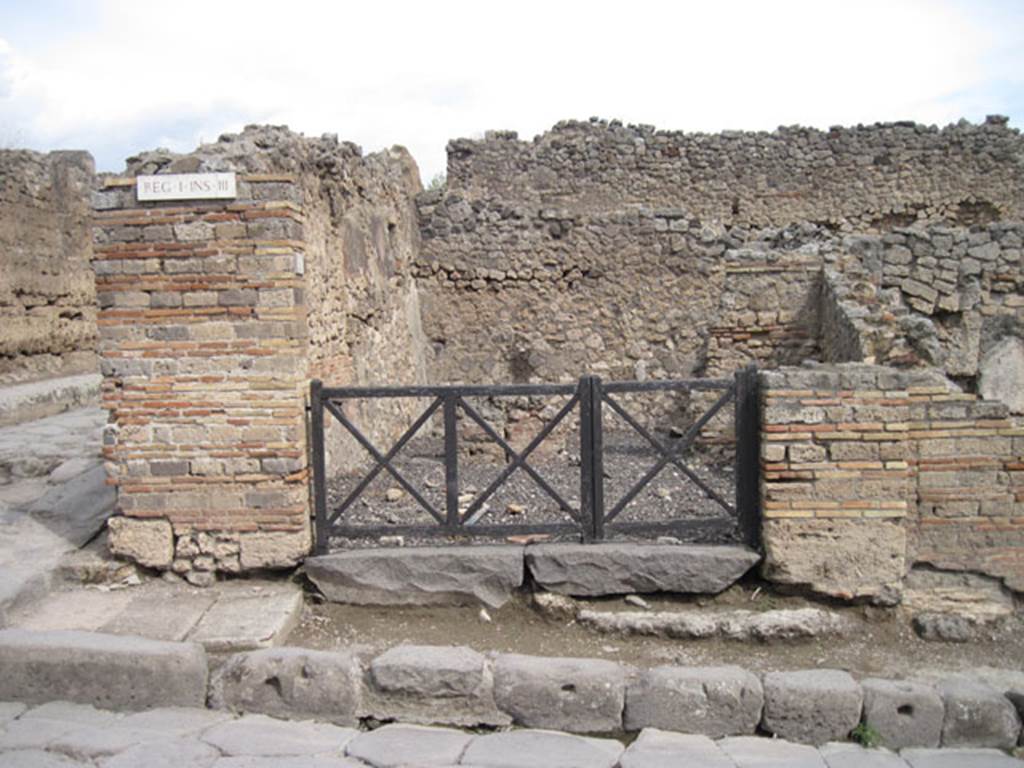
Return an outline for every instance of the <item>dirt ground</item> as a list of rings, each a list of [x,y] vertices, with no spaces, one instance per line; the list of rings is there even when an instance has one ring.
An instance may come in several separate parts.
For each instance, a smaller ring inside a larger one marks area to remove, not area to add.
[[[835,606],[816,603],[801,597],[769,594],[762,585],[752,582],[736,586],[714,599],[649,598],[653,611],[697,607],[710,611],[740,609],[761,610],[815,606],[834,610],[852,620],[853,629],[844,637],[819,638],[775,644],[719,639],[680,640],[640,636],[625,637],[602,634],[567,620],[552,620],[537,611],[521,596],[500,609],[488,611],[490,622],[481,617],[479,607],[357,607],[307,601],[301,620],[287,644],[326,649],[361,646],[373,652],[404,643],[436,645],[463,644],[482,652],[495,651],[547,656],[604,658],[642,667],[664,664],[697,665],[735,664],[757,671],[823,667],[844,669],[859,677],[928,677],[982,667],[1017,670],[1024,676],[1024,619],[1019,614],[967,644],[927,642],[917,637],[899,610],[856,606]],[[588,606],[602,610],[637,610],[619,598],[586,601]]]

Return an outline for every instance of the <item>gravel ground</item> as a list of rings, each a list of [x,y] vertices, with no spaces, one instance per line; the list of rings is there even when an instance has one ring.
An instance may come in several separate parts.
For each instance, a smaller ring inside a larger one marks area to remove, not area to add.
[[[617,516],[619,522],[657,522],[683,520],[727,519],[730,515],[675,466],[667,465]],[[526,534],[529,526],[572,521],[551,497],[520,467],[486,501],[486,512],[479,520],[480,524],[522,526]],[[433,519],[388,472],[381,472],[346,512],[343,521],[351,525],[396,526],[433,524]],[[605,432],[604,485],[606,514],[658,460],[659,454],[638,434],[623,431]],[[415,437],[394,460],[395,469],[442,514],[445,507],[445,471],[442,440],[435,437]],[[579,510],[581,468],[579,454],[570,449],[549,447],[546,440],[527,462],[573,508]],[[464,511],[478,494],[484,491],[508,464],[495,443],[475,446],[477,452],[459,455],[460,506]],[[734,465],[714,462],[707,452],[694,450],[684,455],[681,460],[726,502],[734,503]],[[336,510],[364,476],[366,469],[333,477],[328,484],[328,509]],[[675,537],[687,541],[720,542],[728,540],[731,534],[672,531]],[[371,546],[396,542],[387,536],[382,543],[378,538],[332,539],[333,547]],[[405,535],[402,544],[442,543],[453,539]],[[664,443],[674,438],[658,435]],[[574,533],[560,538],[579,538]]]

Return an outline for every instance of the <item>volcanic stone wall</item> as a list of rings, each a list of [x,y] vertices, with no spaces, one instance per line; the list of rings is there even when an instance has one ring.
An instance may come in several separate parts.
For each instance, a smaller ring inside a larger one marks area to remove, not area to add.
[[[95,293],[91,268],[90,206],[89,200],[94,170],[92,157],[86,152],[54,152],[46,155],[22,150],[0,150],[0,335],[0,383],[11,383],[52,376],[91,372],[96,369]]]
[[[332,139],[305,140],[280,128],[253,128],[181,157],[158,151],[129,160],[127,177],[106,179],[96,199],[95,246],[105,404],[113,417],[105,447],[111,479],[118,487],[118,516],[110,522],[112,550],[155,568],[172,568],[196,584],[209,583],[214,572],[292,565],[304,555],[310,546],[306,405],[310,377],[330,375],[333,384],[416,378],[415,298],[406,267],[414,242],[410,200],[419,187],[407,156],[396,152],[363,158],[356,147]],[[232,200],[138,203],[133,192],[137,173],[237,171],[239,196]],[[374,429],[396,428],[383,416]]]
[[[940,129],[910,122],[821,130],[786,126],[772,133],[728,131],[716,134],[694,134],[657,130],[651,126],[625,126],[617,121],[562,122],[530,142],[518,141],[515,132],[491,132],[482,140],[458,139],[449,144],[448,190],[469,200],[495,198],[591,214],[632,205],[679,208],[704,221],[759,227],[806,221],[853,229],[885,229],[919,220],[942,220],[970,224],[1001,218],[1019,218],[1024,213],[1022,139],[1017,131],[1008,128],[1006,118],[995,116],[976,126],[965,121]]]
[[[840,320],[821,298],[831,296],[822,270],[852,248],[851,271],[864,268],[859,251],[843,240],[845,233],[890,233],[894,227],[915,224],[915,231],[936,223],[959,227],[955,238],[913,247],[922,258],[899,275],[897,245],[913,254],[906,228],[883,239],[891,265],[883,280],[880,253],[872,264],[879,290],[898,283],[914,311],[948,312],[968,301],[970,277],[962,274],[959,251],[986,245],[1003,225],[992,223],[1024,214],[1024,141],[998,117],[979,125],[961,124],[940,130],[908,123],[831,130],[783,129],[773,133],[680,134],[599,121],[563,123],[531,142],[519,142],[513,133],[493,132],[484,139],[450,142],[447,188],[419,196],[423,248],[416,269],[421,282],[425,332],[432,345],[431,377],[436,380],[494,381],[565,380],[587,371],[619,379],[727,373],[750,359],[769,367],[820,355],[823,341],[839,360],[855,353],[859,337],[840,341]],[[989,278],[981,271],[977,282],[991,293],[1016,290],[1016,283],[996,276],[1006,263],[988,244],[981,254],[992,258]]]

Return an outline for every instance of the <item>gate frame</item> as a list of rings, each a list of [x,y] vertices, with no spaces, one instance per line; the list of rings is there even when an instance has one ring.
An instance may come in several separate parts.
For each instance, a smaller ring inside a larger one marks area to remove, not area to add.
[[[603,382],[598,376],[582,376],[575,385],[418,386],[408,387],[324,387],[320,380],[313,380],[310,387],[312,484],[317,555],[327,553],[332,532],[355,536],[413,533],[423,535],[491,535],[575,532],[587,543],[605,540],[607,528],[653,533],[660,530],[733,528],[732,520],[726,527],[721,518],[614,524],[613,520],[669,462],[675,465],[733,516],[741,542],[753,549],[760,549],[760,407],[756,366],[752,364],[736,372],[732,379],[707,379]],[[619,392],[718,390],[725,392],[675,444],[665,446],[610,397]],[[603,462],[604,454],[603,413],[606,403],[661,454],[655,466],[619,500],[610,514],[605,511]],[[733,399],[736,455],[735,502],[730,506],[679,461],[680,454],[694,442],[700,428]],[[515,451],[463,398],[474,396],[521,396],[570,395],[570,399],[522,451]],[[474,515],[511,474],[522,467],[574,522],[530,525],[477,525]],[[438,409],[444,414],[445,506],[443,515],[421,496],[389,463]],[[388,471],[438,523],[432,526],[343,526],[334,523],[381,471]],[[580,505],[578,515],[527,462],[534,449],[579,405],[580,467]],[[457,412],[459,408],[512,458],[487,489],[475,497],[463,515],[458,506],[458,445]],[[334,400],[427,397],[434,400],[386,452],[381,453],[343,413]],[[327,502],[324,410],[329,411],[370,454],[376,464],[356,486],[333,516],[328,515]]]

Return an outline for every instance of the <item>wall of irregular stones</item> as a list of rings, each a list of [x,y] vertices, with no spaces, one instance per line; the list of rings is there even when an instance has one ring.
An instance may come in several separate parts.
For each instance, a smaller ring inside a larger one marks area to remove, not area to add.
[[[211,581],[214,573],[293,565],[307,553],[310,543],[306,405],[310,378],[327,375],[333,383],[363,384],[419,376],[415,288],[407,267],[415,241],[410,205],[418,184],[409,157],[399,152],[363,157],[357,148],[328,137],[309,141],[280,128],[252,128],[180,157],[159,150],[130,159],[125,177],[105,179],[96,199],[95,244],[105,399],[112,421],[105,449],[121,515],[110,522],[112,550],[155,568],[171,568],[199,585]],[[237,199],[157,203],[136,202],[133,177],[139,173],[233,171],[239,176]],[[397,419],[377,413],[376,432],[396,429]]]
[[[431,377],[437,380],[558,380],[588,371],[617,378],[686,376],[729,371],[750,358],[772,366],[812,357],[851,359],[859,339],[842,341],[841,320],[820,298],[831,296],[822,269],[873,271],[876,291],[899,286],[909,314],[959,313],[972,302],[1006,304],[994,294],[1020,292],[1017,278],[1006,278],[1018,235],[998,222],[1024,213],[1024,140],[999,117],[980,125],[961,124],[940,130],[907,123],[831,130],[781,129],[774,133],[681,134],[600,121],[563,123],[528,143],[504,131],[450,143],[447,187],[419,197],[423,245],[416,272],[421,282],[425,332],[432,343]],[[948,320],[939,342],[960,351],[979,335]],[[956,226],[925,247],[914,233],[931,223]],[[846,233],[879,233],[879,247],[870,249],[845,240]],[[950,361],[951,374],[972,368]],[[909,319],[907,336],[919,335]]]
[[[21,150],[0,150],[0,343],[0,384],[94,371],[96,367],[95,293],[90,265],[91,243],[89,227],[90,195],[94,170],[92,157],[86,152],[56,152],[44,154]]]

